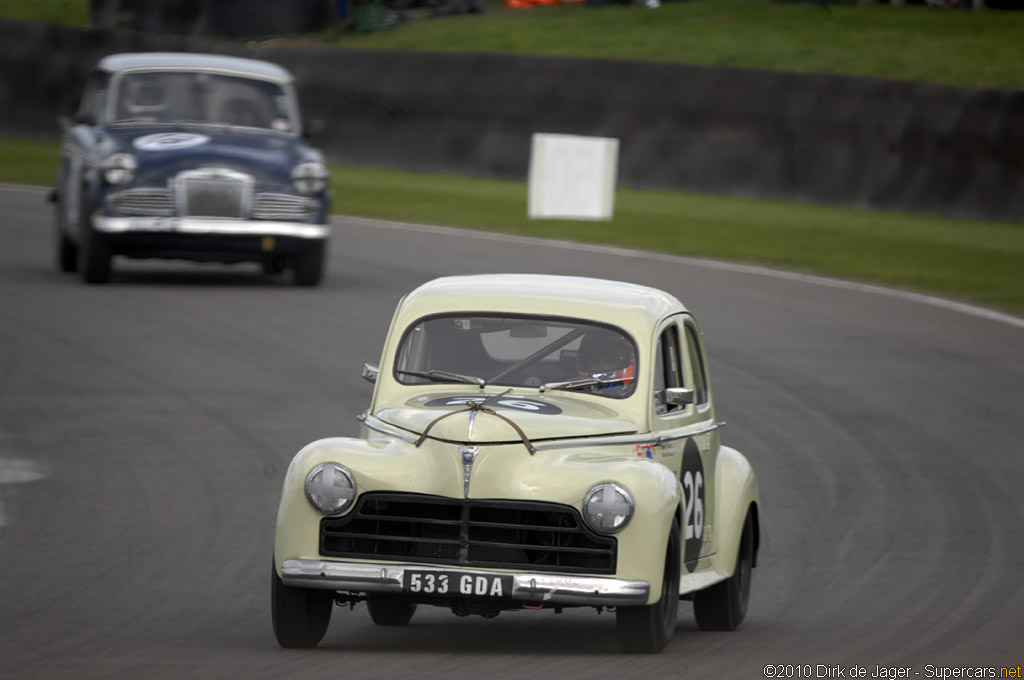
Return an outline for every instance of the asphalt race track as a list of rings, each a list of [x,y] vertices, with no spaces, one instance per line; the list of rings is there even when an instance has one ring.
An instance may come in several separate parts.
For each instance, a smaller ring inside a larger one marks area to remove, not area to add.
[[[0,678],[615,678],[761,678],[767,664],[810,664],[811,676],[824,677],[824,665],[867,668],[910,667],[910,677],[941,677],[942,668],[1024,666],[1024,327],[1016,317],[988,318],[896,296],[681,260],[346,219],[338,220],[324,287],[301,290],[252,266],[224,267],[118,260],[111,284],[86,287],[53,266],[50,212],[41,190],[5,187],[0,196]],[[269,620],[269,573],[279,483],[294,452],[316,437],[357,434],[355,415],[367,405],[372,386],[358,378],[362,361],[376,362],[395,303],[403,293],[438,275],[511,271],[595,276],[655,285],[676,294],[696,313],[706,337],[719,416],[728,421],[722,441],[747,453],[760,477],[764,536],[747,622],[734,633],[698,632],[688,602],[682,602],[675,640],[661,656],[627,656],[617,651],[613,616],[588,610],[505,613],[495,620],[456,617],[446,610],[421,608],[409,628],[376,628],[364,607],[337,609],[323,645],[314,651],[283,651],[276,645]],[[777,677],[807,677],[807,669],[789,668]]]

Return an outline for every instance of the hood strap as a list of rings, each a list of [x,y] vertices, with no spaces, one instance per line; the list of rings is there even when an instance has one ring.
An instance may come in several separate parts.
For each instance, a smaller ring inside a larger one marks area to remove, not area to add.
[[[448,417],[459,413],[474,412],[480,412],[497,417],[510,425],[515,431],[530,454],[534,455],[536,451],[535,447],[522,429],[513,421],[509,418],[497,412],[491,407],[486,405],[486,400],[483,402],[468,402],[465,408],[456,410],[443,414],[430,422],[419,437],[414,443],[417,448],[424,442],[433,426],[442,420]]]

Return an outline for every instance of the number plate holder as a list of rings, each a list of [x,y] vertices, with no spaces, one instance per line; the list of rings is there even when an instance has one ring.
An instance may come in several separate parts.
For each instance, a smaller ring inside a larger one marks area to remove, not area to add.
[[[405,593],[416,595],[434,595],[511,598],[513,587],[513,579],[512,575],[492,574],[471,574],[453,571],[430,571],[406,569],[403,576],[402,588]]]

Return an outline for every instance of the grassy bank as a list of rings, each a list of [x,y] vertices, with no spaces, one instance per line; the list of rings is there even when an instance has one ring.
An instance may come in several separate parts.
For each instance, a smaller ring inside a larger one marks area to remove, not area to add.
[[[655,11],[627,5],[590,10],[579,3],[517,11],[500,8],[482,17],[468,16],[412,23],[379,33],[357,34],[335,31],[322,36],[329,43],[351,47],[510,53],[648,60],[917,80],[962,86],[1019,89],[1024,87],[1024,12],[995,11],[973,12],[938,9],[920,5],[894,8],[887,5],[822,4],[755,0],[669,0]]]
[[[490,52],[648,60],[918,80],[964,86],[1015,89],[1024,88],[1024,11],[961,11],[916,5],[895,8],[887,5],[857,6],[850,0],[833,4],[749,0],[668,0],[656,11],[633,5],[593,9],[579,3],[508,11],[499,0],[490,0],[487,14],[410,21],[375,33],[355,33],[342,24],[318,34],[272,40],[276,43],[314,43],[356,48]],[[52,0],[30,3],[20,0],[0,0],[0,16],[80,26],[88,25],[88,0]]]
[[[611,222],[580,222],[557,220],[529,220],[526,216],[526,183],[401,172],[380,168],[332,167],[336,211],[345,214],[448,225],[528,235],[625,246],[656,251],[741,261],[878,283],[945,295],[1024,313],[1024,224],[958,220],[900,213],[826,207],[784,202],[622,189],[617,190],[615,216]],[[0,181],[52,185],[59,146],[48,141],[0,140]]]

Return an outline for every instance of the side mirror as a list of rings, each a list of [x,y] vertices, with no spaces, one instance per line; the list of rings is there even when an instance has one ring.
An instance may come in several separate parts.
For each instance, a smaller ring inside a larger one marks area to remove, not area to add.
[[[367,363],[364,363],[361,371],[361,377],[365,380],[371,383],[375,383],[377,379],[379,372],[378,366],[371,365]]]
[[[671,387],[664,390],[665,403],[680,406],[686,406],[695,403],[696,399],[696,395],[695,390],[688,388]]]
[[[325,126],[321,120],[317,119],[313,119],[304,122],[303,127],[303,138],[310,139],[319,136],[324,132]]]
[[[95,114],[90,111],[84,111],[76,114],[73,120],[76,125],[81,125],[94,126],[98,123]]]

